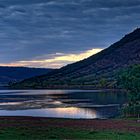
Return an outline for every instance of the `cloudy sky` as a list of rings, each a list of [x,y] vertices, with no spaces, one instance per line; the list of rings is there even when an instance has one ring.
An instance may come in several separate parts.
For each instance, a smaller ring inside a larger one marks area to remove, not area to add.
[[[0,0],[0,65],[3,66],[7,65],[10,66],[20,66],[41,67],[45,67],[58,68],[67,64],[80,60],[98,52],[107,47],[111,44],[118,40],[127,33],[131,32],[134,29],[140,25],[140,0],[74,0]]]

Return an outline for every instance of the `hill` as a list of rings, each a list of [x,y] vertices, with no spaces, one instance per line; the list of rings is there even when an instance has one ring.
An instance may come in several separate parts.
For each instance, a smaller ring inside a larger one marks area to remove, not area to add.
[[[50,69],[39,68],[35,68],[19,67],[1,67],[0,65],[0,85],[4,85],[9,83],[10,82],[18,82],[28,78],[31,78],[32,77],[41,75],[46,74],[52,70]]]
[[[124,68],[134,64],[140,64],[140,30],[139,28],[130,33],[125,36],[119,41],[115,43],[106,49],[88,58],[73,64],[71,64],[61,68],[62,69],[55,70],[48,74],[28,79],[21,82],[13,85],[14,88],[63,88],[92,87],[101,88],[99,87],[112,88],[116,86],[116,73],[122,68]]]

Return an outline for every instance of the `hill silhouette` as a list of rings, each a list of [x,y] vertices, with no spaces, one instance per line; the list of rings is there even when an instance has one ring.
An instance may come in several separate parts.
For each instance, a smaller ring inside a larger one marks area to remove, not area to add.
[[[21,82],[13,85],[14,88],[54,88],[85,87],[105,87],[110,88],[115,87],[116,81],[116,73],[121,69],[129,66],[135,64],[140,64],[140,29],[138,28],[131,33],[126,35],[119,41],[115,43],[106,49],[88,58],[78,62],[74,63],[53,71],[48,74],[28,79]]]

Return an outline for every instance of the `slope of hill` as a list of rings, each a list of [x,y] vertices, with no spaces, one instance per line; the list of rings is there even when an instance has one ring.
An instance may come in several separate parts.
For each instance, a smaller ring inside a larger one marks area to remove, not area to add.
[[[86,87],[90,86],[95,87],[106,87],[110,88],[114,87],[116,82],[115,78],[117,72],[122,68],[127,67],[130,65],[136,64],[140,64],[140,29],[138,28],[131,33],[122,38],[121,40],[115,43],[108,48],[86,59],[73,64],[71,64],[61,68],[62,69],[55,70],[48,74],[41,76],[32,78],[13,85],[14,88],[56,88],[81,87]]]
[[[36,76],[43,75],[41,74],[46,74],[51,71],[51,69],[35,68],[19,67],[0,67],[0,83],[1,85],[6,84],[8,84],[10,82],[16,82],[29,78]]]

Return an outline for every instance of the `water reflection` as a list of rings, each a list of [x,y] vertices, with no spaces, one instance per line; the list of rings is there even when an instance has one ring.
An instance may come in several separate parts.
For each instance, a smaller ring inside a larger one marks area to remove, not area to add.
[[[73,107],[69,107],[71,108],[55,108],[43,109],[39,109],[25,110],[9,111],[4,110],[0,110],[0,115],[3,116],[32,116],[45,117],[49,117],[66,118],[86,118],[84,119],[90,118],[95,119],[93,118],[98,118],[97,113],[94,109],[90,110],[91,109],[85,109]]]
[[[81,118],[106,118],[115,116],[119,113],[118,112],[120,106],[127,101],[125,93],[100,92],[95,91],[91,90],[0,90],[0,115],[12,115],[17,116],[15,115],[20,115],[28,116],[26,115],[35,116],[57,117],[70,118]]]

